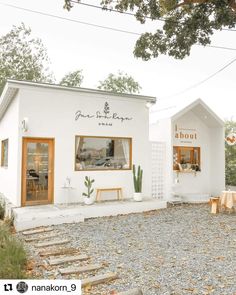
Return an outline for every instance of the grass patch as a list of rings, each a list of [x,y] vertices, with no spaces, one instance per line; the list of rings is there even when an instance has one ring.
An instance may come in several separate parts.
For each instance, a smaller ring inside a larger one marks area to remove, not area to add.
[[[21,243],[15,239],[13,235],[11,234],[10,229],[9,227],[3,224],[4,225],[0,225],[0,279],[19,279],[26,278],[25,269],[27,260],[25,251]]]

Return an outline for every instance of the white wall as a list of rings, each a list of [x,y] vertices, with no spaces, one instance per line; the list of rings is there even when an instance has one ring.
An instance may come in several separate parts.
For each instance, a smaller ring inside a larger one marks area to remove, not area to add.
[[[224,128],[211,128],[209,136],[210,142],[210,163],[211,167],[210,172],[210,180],[211,194],[214,196],[219,196],[221,192],[225,189],[225,146],[224,139],[225,137],[224,132]]]
[[[192,112],[190,111],[184,115],[177,120],[173,122],[172,126],[173,146],[183,146],[200,147],[200,163],[201,171],[196,173],[196,175],[193,173],[179,173],[179,183],[180,185],[178,189],[179,193],[200,194],[209,194],[211,190],[210,187],[210,137],[210,129]],[[177,125],[178,131],[187,134],[194,134],[194,136],[196,132],[197,139],[179,139],[175,138],[175,125]],[[191,130],[183,130],[181,129],[193,129]],[[174,177],[176,177],[176,173],[174,172]]]
[[[6,113],[0,122],[0,141],[8,139],[9,148],[8,153],[8,167],[0,167],[0,191],[12,204],[16,205],[20,205],[20,194],[18,189],[20,181],[19,166],[18,158],[19,154],[19,142],[18,138],[19,132],[19,126],[18,122],[19,116],[19,99],[17,95],[14,99],[8,108]],[[1,144],[0,147],[1,150]]]
[[[150,196],[150,148],[148,136],[148,110],[145,106],[146,101],[107,95],[82,93],[61,90],[26,87],[22,86],[20,91],[21,95],[20,106],[20,121],[27,116],[28,120],[29,130],[21,135],[27,137],[44,137],[55,138],[54,203],[62,203],[66,201],[67,193],[62,188],[67,177],[71,177],[71,185],[76,188],[70,192],[69,199],[70,202],[77,202],[82,200],[81,196],[84,189],[84,177],[87,175],[95,179],[95,187],[115,187],[119,186],[123,187],[125,197],[132,197],[133,189],[132,171],[78,171],[74,171],[75,147],[75,135],[107,136],[120,137],[132,137],[133,141],[132,159],[134,164],[140,164],[144,170],[143,191],[145,196]],[[112,120],[112,126],[99,126],[99,120],[94,118],[92,119],[79,119],[75,122],[75,114],[77,110],[82,110],[85,114],[89,113],[92,114],[103,110],[105,101],[109,103],[111,112],[115,112],[122,116],[132,117],[133,119],[122,123],[117,120]]]
[[[224,143],[224,129],[222,126],[212,127],[210,123],[204,122],[192,112],[190,111],[179,119],[173,122],[173,145],[177,145],[200,147],[201,149],[201,172],[197,172],[196,175],[189,173],[179,173],[180,185],[178,189],[180,193],[187,194],[192,194],[196,196],[206,195],[206,194],[215,196],[220,194],[225,186],[225,166]],[[175,131],[175,124],[177,124],[178,128],[185,128],[194,129],[196,130],[182,131],[185,133],[197,134],[197,139],[177,139],[174,137]]]
[[[165,160],[167,169],[166,176],[166,199],[171,198],[174,192],[177,195],[190,195],[194,196],[196,201],[207,195],[219,195],[225,185],[224,178],[225,165],[224,154],[224,134],[223,127],[220,126],[216,128],[210,127],[211,124],[203,121],[191,111],[190,111],[185,114],[171,123],[171,119],[163,119],[150,126],[150,139],[153,141],[164,141],[167,147],[166,158]],[[201,151],[200,159],[201,172],[193,173],[179,173],[173,172],[173,146],[183,146],[200,147]],[[177,124],[177,132],[181,132],[188,135],[193,134],[193,138],[183,139],[175,137],[176,129]],[[179,178],[179,184],[175,185],[175,178]]]

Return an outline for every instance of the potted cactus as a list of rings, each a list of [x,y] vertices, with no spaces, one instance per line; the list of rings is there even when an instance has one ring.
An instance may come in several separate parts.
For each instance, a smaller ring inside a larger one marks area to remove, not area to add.
[[[87,191],[82,194],[84,197],[84,202],[86,205],[90,205],[94,203],[95,199],[92,195],[94,191],[94,188],[93,190],[92,185],[95,181],[94,179],[90,179],[90,177],[86,176],[85,179],[84,183],[87,189]]]
[[[140,166],[140,165],[138,166],[137,173],[136,172],[136,168],[134,164],[133,166],[133,174],[134,190],[134,195],[133,197],[135,201],[142,201],[142,181],[143,171]]]

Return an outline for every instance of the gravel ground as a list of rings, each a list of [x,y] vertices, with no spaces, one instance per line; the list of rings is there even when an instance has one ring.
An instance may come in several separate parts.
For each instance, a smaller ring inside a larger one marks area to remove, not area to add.
[[[183,205],[141,214],[133,214],[115,217],[106,217],[87,220],[83,223],[54,226],[55,230],[60,233],[61,237],[70,237],[72,241],[70,246],[78,248],[84,253],[92,257],[90,263],[103,263],[104,269],[97,271],[97,274],[113,271],[118,273],[120,278],[108,284],[94,287],[82,294],[114,294],[119,291],[137,287],[141,288],[144,295],[174,295],[191,294],[236,295],[236,212],[229,214],[225,212],[215,215],[210,214],[210,205],[202,204],[200,205]],[[27,248],[31,257],[36,261],[35,271],[45,278],[59,278],[58,269],[43,268],[33,244],[27,244]],[[84,277],[88,275],[72,275],[65,277],[69,279]]]

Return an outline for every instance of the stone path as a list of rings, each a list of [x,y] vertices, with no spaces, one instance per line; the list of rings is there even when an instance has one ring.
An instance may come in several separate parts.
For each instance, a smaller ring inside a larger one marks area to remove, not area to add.
[[[31,248],[34,247],[36,252],[40,247],[40,251],[37,252],[38,256],[41,261],[41,265],[47,270],[51,272],[51,274],[55,276],[55,278],[61,275],[63,277],[67,275],[76,274],[90,273],[90,276],[80,278],[82,287],[85,289],[85,292],[90,291],[91,287],[97,285],[102,284],[106,284],[118,278],[118,274],[113,272],[106,272],[101,274],[97,274],[99,270],[105,268],[105,265],[100,264],[96,263],[91,263],[92,258],[85,254],[81,254],[79,249],[74,248],[70,246],[71,239],[53,239],[60,236],[60,232],[55,234],[50,232],[54,231],[53,227],[42,227],[22,232],[22,234],[26,243],[31,243]],[[142,294],[140,290],[138,294],[135,290],[131,290],[126,294],[137,295]],[[84,265],[80,263],[86,261]],[[62,248],[58,248],[59,246],[63,246]],[[56,267],[60,266],[60,268]]]

